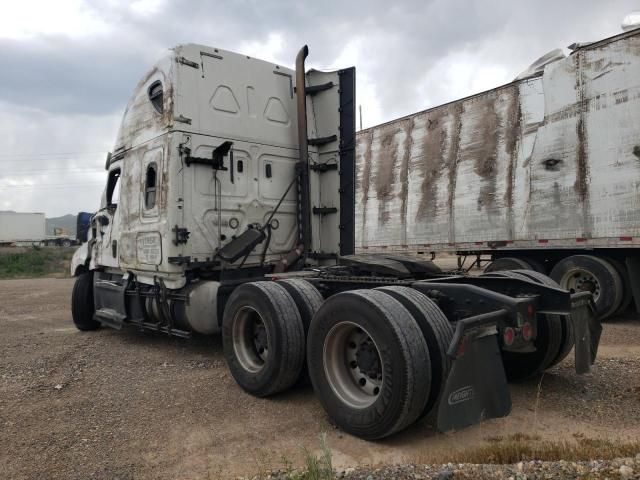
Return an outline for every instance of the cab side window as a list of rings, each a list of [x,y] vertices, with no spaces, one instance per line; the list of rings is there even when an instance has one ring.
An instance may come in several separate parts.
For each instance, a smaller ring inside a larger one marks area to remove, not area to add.
[[[145,209],[149,210],[154,208],[156,201],[157,177],[157,167],[154,161],[147,166],[145,183],[144,200],[145,205]]]
[[[151,103],[157,112],[161,114],[163,113],[163,87],[161,81],[156,81],[149,87],[148,92],[149,99]]]
[[[115,209],[119,200],[120,190],[120,184],[119,180],[121,175],[121,170],[117,168],[110,171],[108,179],[106,196],[107,204],[107,208]]]

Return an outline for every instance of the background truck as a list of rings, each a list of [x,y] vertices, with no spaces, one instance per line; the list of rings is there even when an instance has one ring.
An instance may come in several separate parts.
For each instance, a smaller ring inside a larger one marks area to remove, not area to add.
[[[602,320],[628,308],[634,296],[640,307],[640,61],[640,29],[595,42],[572,45],[568,58],[558,51],[541,59],[524,77],[503,86],[360,131],[357,135],[356,251],[372,253],[433,254],[448,252],[475,258],[485,254],[494,259],[486,271],[525,268],[548,274],[566,290],[592,292]]]
[[[80,244],[82,240],[64,228],[58,227],[53,227],[52,231],[53,235],[46,235],[46,219],[44,213],[8,212],[0,212],[0,245],[11,246],[53,246],[68,247]],[[82,217],[86,225],[88,221],[86,217]]]
[[[46,237],[45,217],[45,213],[8,212],[0,212],[0,244],[7,245],[12,245],[18,243],[29,243],[42,241]]]
[[[77,276],[72,295],[72,318],[79,330],[87,331],[106,326],[118,329],[128,325],[182,337],[220,333],[230,372],[243,389],[256,396],[274,395],[308,378],[329,416],[345,431],[372,440],[398,432],[423,417],[431,418],[443,431],[506,415],[512,406],[506,381],[532,377],[563,360],[574,348],[576,372],[587,372],[595,359],[601,328],[592,311],[591,292],[569,293],[540,273],[528,270],[506,271],[471,277],[441,270],[430,261],[399,255],[356,255],[355,124],[355,68],[331,72],[305,71],[306,46],[298,53],[295,70],[212,47],[188,44],[174,48],[140,80],[126,108],[114,149],[106,161],[107,179],[100,209],[91,217],[87,240],[74,254],[70,271]]]

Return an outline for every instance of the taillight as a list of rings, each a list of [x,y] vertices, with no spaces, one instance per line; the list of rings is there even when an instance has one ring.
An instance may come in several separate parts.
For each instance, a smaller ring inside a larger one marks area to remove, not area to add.
[[[509,327],[507,327],[504,331],[503,338],[505,345],[509,346],[512,345],[515,337],[515,332],[513,328]]]

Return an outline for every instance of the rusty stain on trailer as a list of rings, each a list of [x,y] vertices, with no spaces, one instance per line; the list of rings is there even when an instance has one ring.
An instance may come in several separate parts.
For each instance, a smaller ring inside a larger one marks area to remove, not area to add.
[[[437,207],[438,182],[446,166],[445,154],[448,136],[445,121],[451,109],[447,108],[442,108],[426,114],[426,124],[423,137],[421,162],[418,164],[422,174],[421,195],[417,212],[416,221],[426,220],[430,217],[435,216]]]
[[[362,193],[362,230],[363,238],[366,232],[367,208],[370,186],[370,182],[372,158],[372,151],[373,135],[374,129],[367,132],[364,142],[365,143],[363,156],[364,162],[362,173],[361,189]]]
[[[513,207],[514,203],[514,190],[515,176],[518,154],[519,139],[522,134],[521,129],[522,111],[520,101],[520,92],[519,87],[515,86],[506,91],[509,102],[506,115],[506,123],[503,130],[505,146],[508,156],[508,162],[505,195],[505,201],[507,208],[508,237],[512,238],[515,231],[515,223]]]
[[[411,156],[413,141],[413,132],[415,124],[415,118],[408,118],[405,122],[404,128],[405,138],[403,144],[403,154],[400,169],[400,199],[401,197],[400,219],[402,227],[402,244],[406,243],[406,235],[408,196],[408,186],[409,167]]]
[[[578,120],[576,126],[577,132],[576,163],[576,180],[574,186],[582,207],[583,221],[583,235],[587,237],[591,237],[591,224],[589,202],[589,188],[588,139],[586,131],[586,120],[588,103],[587,98],[585,68],[580,64],[584,61],[584,56],[583,52],[579,52],[575,57],[576,67],[576,83],[577,99],[580,107]]]
[[[448,202],[449,234],[449,243],[455,242],[455,211],[454,207],[456,190],[457,175],[458,155],[460,147],[460,136],[462,129],[462,123],[463,103],[458,103],[453,106],[452,111],[452,124],[454,127],[451,137],[451,145],[447,161],[448,177]]]
[[[500,119],[496,110],[497,95],[488,95],[470,104],[466,113],[469,117],[469,121],[477,122],[478,128],[472,129],[465,145],[460,151],[460,162],[470,161],[474,162],[474,171],[481,179],[480,189],[477,200],[477,209],[490,211],[494,208],[495,198],[497,167],[497,161],[500,127]]]
[[[390,125],[381,130],[379,143],[380,149],[375,177],[376,189],[376,194],[378,201],[378,219],[379,223],[384,224],[390,220],[391,216],[389,209],[389,204],[393,199],[394,173],[398,160],[398,144],[396,136],[400,132],[400,128],[396,125]]]

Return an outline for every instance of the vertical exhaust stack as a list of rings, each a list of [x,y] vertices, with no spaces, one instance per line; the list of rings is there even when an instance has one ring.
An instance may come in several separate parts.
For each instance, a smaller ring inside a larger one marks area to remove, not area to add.
[[[299,152],[299,161],[298,166],[299,170],[298,183],[299,200],[298,209],[298,217],[299,239],[303,246],[305,259],[311,247],[310,197],[309,169],[308,148],[307,117],[306,112],[306,89],[305,60],[308,55],[308,48],[305,44],[296,56],[296,85],[297,107]]]

